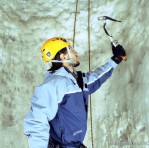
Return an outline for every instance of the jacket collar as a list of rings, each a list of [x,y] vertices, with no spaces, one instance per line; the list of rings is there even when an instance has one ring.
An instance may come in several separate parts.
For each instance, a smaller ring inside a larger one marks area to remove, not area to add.
[[[51,71],[47,71],[47,73],[46,73],[44,81],[46,81],[49,77],[53,75],[57,75],[66,77],[70,79],[75,83],[77,83],[76,78],[77,78],[75,73],[74,75],[69,69],[65,67],[62,67],[60,68],[53,73]]]
[[[77,83],[76,79],[74,75],[69,69],[65,67],[61,67],[61,68],[57,70],[54,74],[57,75],[64,76],[70,78],[72,81],[73,79],[73,82]]]

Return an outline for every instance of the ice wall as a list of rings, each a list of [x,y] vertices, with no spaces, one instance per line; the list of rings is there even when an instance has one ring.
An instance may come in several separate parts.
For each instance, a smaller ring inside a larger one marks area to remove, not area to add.
[[[102,28],[102,22],[97,21],[97,17],[105,15],[122,20],[122,24],[118,23],[108,22],[108,28],[113,35],[127,49],[128,60],[119,65],[111,77],[92,97],[94,148],[119,147],[130,147],[133,142],[135,148],[143,148],[148,147],[149,139],[149,92],[148,88],[149,82],[148,75],[149,77],[149,54],[148,45],[149,27],[148,23],[149,15],[148,9],[149,5],[149,0],[127,0],[123,1],[119,0],[91,0],[91,69],[93,70],[98,66],[103,64],[112,56],[110,43]],[[0,7],[0,20],[1,24],[0,29],[0,97],[0,147],[7,148],[28,148],[27,138],[23,134],[23,119],[30,107],[29,102],[33,92],[34,88],[42,82],[46,67],[43,62],[40,53],[40,47],[44,41],[53,36],[63,36],[72,41],[75,10],[75,0],[38,0],[34,1],[24,0],[12,0],[8,2],[7,0],[2,0]],[[78,10],[76,26],[76,32],[75,47],[78,51],[80,55],[81,66],[77,69],[84,71],[88,71],[88,56],[87,19],[88,15],[87,8],[88,3],[87,0],[79,0],[78,5]],[[90,123],[88,120],[88,131],[84,143],[91,148],[90,129]],[[123,142],[122,145],[114,145],[116,141]],[[129,142],[127,146],[125,142]]]

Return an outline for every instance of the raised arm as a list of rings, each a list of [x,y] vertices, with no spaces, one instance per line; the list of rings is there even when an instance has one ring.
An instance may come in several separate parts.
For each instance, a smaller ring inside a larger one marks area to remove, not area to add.
[[[126,53],[124,49],[121,45],[119,45],[115,47],[112,44],[112,48],[113,56],[107,63],[102,66],[97,68],[96,70],[92,72],[88,72],[86,75],[88,88],[89,90],[89,94],[91,94],[95,92],[107,79],[111,76],[114,69],[119,63],[121,63],[122,60],[126,60],[122,57],[126,57]]]
[[[93,71],[86,73],[87,83],[89,91],[89,94],[91,94],[95,92],[107,79],[111,76],[114,69],[114,67],[115,69],[117,65],[111,58],[107,63],[99,67],[94,71]]]

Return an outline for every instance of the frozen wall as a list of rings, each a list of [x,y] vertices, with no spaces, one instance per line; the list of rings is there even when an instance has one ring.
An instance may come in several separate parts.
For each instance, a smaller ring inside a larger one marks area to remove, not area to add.
[[[92,96],[94,148],[119,147],[128,147],[131,145],[125,145],[127,141],[133,143],[135,147],[143,148],[148,147],[149,139],[149,88],[148,90],[149,80],[148,78],[149,74],[149,54],[148,45],[149,27],[148,23],[149,15],[148,9],[149,5],[149,0],[127,0],[123,1],[119,0],[91,0],[91,70],[95,69],[99,65],[103,64],[112,56],[110,43],[102,28],[102,22],[97,21],[97,17],[105,15],[122,20],[122,24],[118,23],[108,22],[108,26],[110,31],[117,40],[126,48],[128,56],[128,60],[119,65],[111,78]],[[8,2],[7,0],[2,0],[0,7],[0,19],[1,23],[0,34],[0,97],[0,147],[7,148],[28,148],[27,138],[23,135],[23,119],[30,107],[29,102],[33,92],[34,88],[42,82],[46,67],[43,62],[40,53],[40,47],[44,41],[53,36],[63,36],[72,41],[73,35],[73,29],[75,10],[75,0],[38,0],[34,1],[24,0],[12,0]],[[87,0],[79,0],[78,7],[75,46],[80,55],[81,66],[77,69],[84,71],[88,70],[87,22]],[[88,131],[84,143],[91,148],[90,129],[90,123],[88,120]],[[122,145],[112,145],[117,141],[123,141]]]

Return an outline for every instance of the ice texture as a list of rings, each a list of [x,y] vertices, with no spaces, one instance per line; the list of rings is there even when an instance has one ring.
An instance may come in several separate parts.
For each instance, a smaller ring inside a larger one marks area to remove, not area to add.
[[[96,92],[92,96],[93,131],[94,141],[94,148],[110,148],[129,147],[133,145],[136,148],[147,148],[149,143],[149,63],[149,43],[148,39],[149,35],[149,0],[141,0],[92,0],[90,12],[91,38],[90,42],[91,46],[91,70],[105,63],[112,55],[110,42],[103,29],[103,22],[96,19],[100,16],[109,16],[122,21],[122,23],[108,21],[107,26],[110,32],[124,47],[126,49],[128,60],[121,63],[114,72],[111,78]],[[0,71],[0,132],[0,147],[5,148],[29,148],[27,138],[23,133],[23,119],[29,110],[30,106],[29,102],[35,87],[41,83],[48,65],[45,65],[41,57],[40,48],[44,41],[51,37],[58,36],[62,36],[71,41],[73,40],[75,11],[75,0],[13,0],[9,1],[5,0],[1,0],[0,9]],[[78,9],[76,25],[75,48],[78,52],[81,64],[77,69],[87,73],[88,69],[88,0],[78,0]],[[90,123],[90,114],[88,117],[88,130],[84,142],[84,144],[91,148]]]

